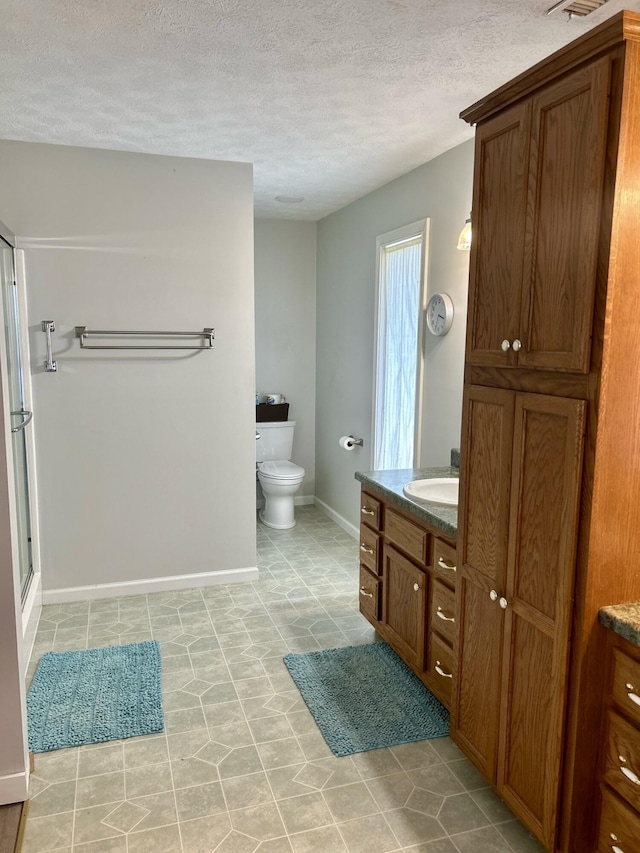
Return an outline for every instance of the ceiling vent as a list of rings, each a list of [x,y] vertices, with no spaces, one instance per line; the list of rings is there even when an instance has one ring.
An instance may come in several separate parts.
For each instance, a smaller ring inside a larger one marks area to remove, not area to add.
[[[554,12],[561,10],[569,15],[569,18],[578,17],[585,17],[605,4],[609,0],[561,0],[547,10],[545,14],[549,15]]]

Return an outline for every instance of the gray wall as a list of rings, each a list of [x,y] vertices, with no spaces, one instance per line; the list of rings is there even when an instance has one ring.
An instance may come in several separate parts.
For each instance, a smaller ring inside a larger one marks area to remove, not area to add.
[[[451,446],[459,446],[469,253],[456,250],[457,238],[471,207],[473,160],[473,141],[466,142],[318,222],[317,306],[316,497],[352,525],[358,525],[358,484],[353,477],[355,471],[371,468],[371,444],[375,298],[376,236],[428,216],[431,228],[427,285],[429,294],[445,291],[453,298],[456,315],[448,336],[436,340],[427,334],[424,390],[422,456],[423,465],[447,465]],[[347,452],[340,449],[337,442],[342,433],[364,437],[364,448]]]
[[[33,379],[44,590],[255,567],[255,516],[253,246],[252,169],[248,165],[4,141],[0,143],[0,217],[13,229],[25,249]],[[215,350],[194,354],[81,352],[72,327],[83,324],[97,329],[216,329]],[[39,329],[41,319],[56,320],[55,346],[58,374],[44,373],[44,335]]]
[[[255,294],[256,390],[261,393],[284,393],[290,405],[289,418],[296,421],[293,454],[293,461],[305,468],[305,478],[297,496],[313,496],[315,489],[315,417],[316,327],[315,316],[316,294],[316,223],[259,218],[255,223]]]

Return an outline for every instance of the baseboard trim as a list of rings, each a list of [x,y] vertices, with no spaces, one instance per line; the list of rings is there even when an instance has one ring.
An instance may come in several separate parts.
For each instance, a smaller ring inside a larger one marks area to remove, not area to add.
[[[196,587],[200,587],[258,580],[258,567],[242,568],[138,580],[47,590],[43,590],[43,604],[50,604],[118,597],[162,591],[168,591]]]
[[[6,805],[25,801],[28,797],[28,774],[24,772],[4,776],[0,776],[0,805]]]
[[[359,539],[359,529],[344,518],[327,504],[315,496],[314,500],[314,504],[319,507],[322,511],[355,539]]]

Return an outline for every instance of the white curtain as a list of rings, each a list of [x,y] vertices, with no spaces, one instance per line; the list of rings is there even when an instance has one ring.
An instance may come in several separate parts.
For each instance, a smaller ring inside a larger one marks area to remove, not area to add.
[[[421,285],[420,276],[422,241],[418,239],[383,250],[381,261],[380,299],[378,326],[378,362],[377,366],[375,451],[374,468],[381,469],[412,468],[414,460],[414,434],[415,420],[418,331]]]

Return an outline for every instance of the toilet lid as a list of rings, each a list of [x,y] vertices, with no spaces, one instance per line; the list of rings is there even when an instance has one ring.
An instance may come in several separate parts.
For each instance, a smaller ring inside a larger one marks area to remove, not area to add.
[[[260,464],[258,472],[272,479],[289,479],[305,475],[305,469],[288,460],[276,460],[274,461],[266,461]]]

